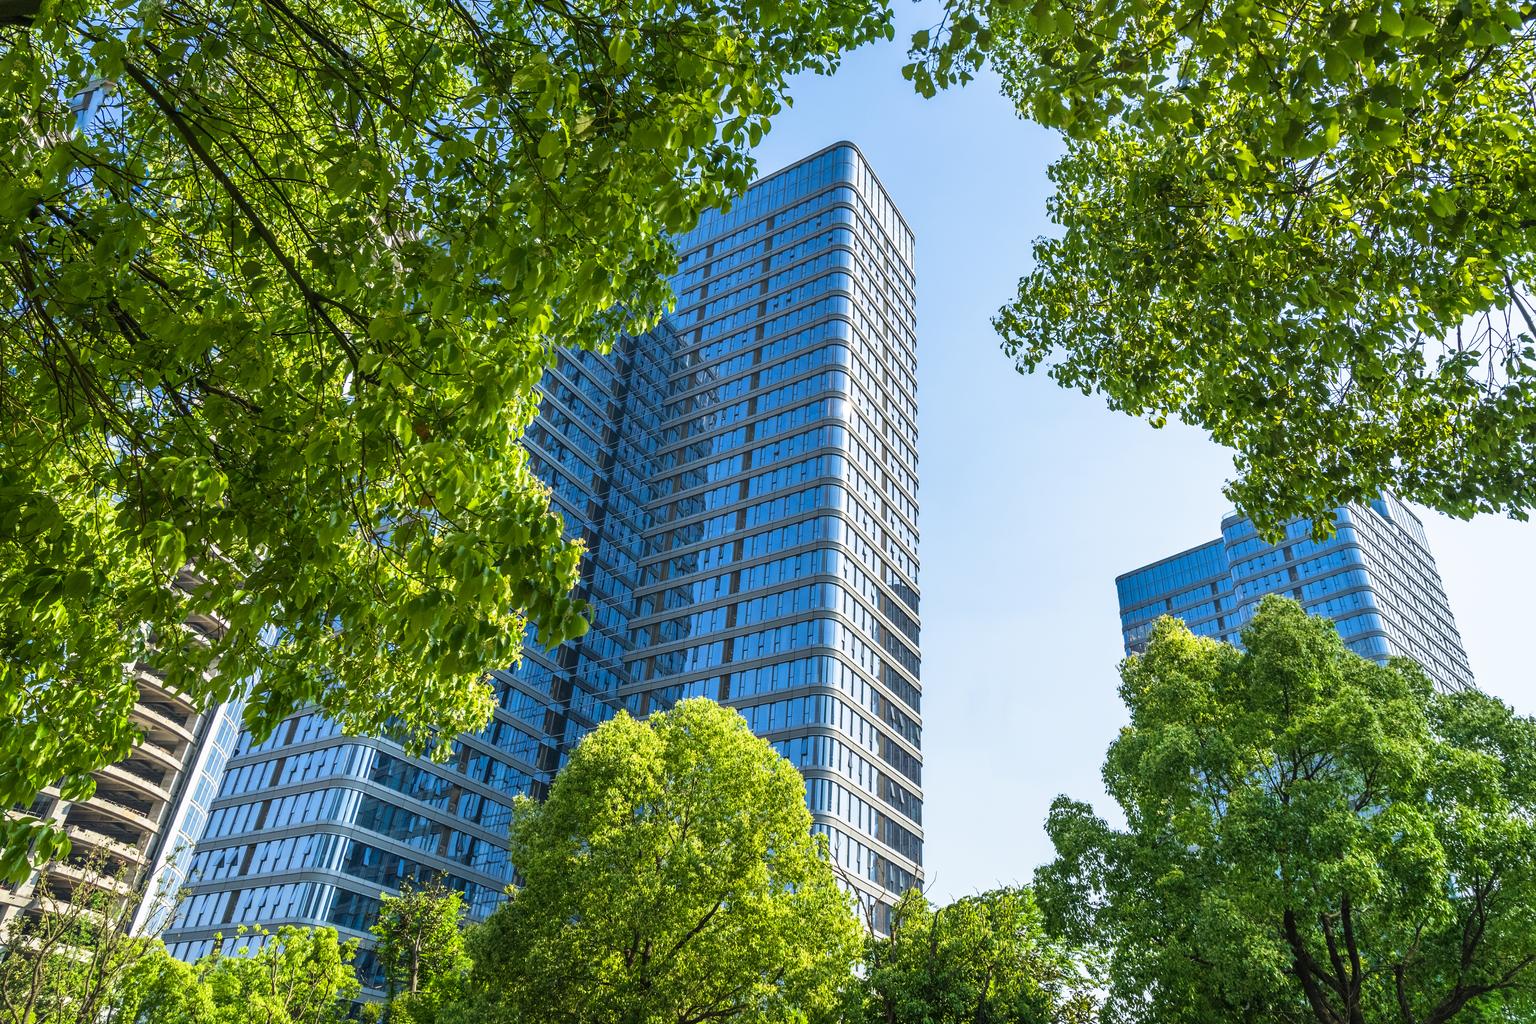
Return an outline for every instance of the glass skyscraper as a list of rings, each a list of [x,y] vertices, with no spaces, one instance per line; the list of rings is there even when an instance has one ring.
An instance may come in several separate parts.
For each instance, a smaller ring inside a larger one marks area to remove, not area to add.
[[[464,894],[470,921],[486,917],[513,876],[505,846],[513,796],[542,795],[569,746],[621,705],[633,594],[638,584],[668,365],[677,338],[660,331],[624,340],[610,353],[565,352],[543,379],[540,415],[526,435],[531,458],[571,534],[587,542],[578,590],[592,605],[591,630],[578,640],[546,653],[532,638],[515,670],[492,672],[497,702],[492,721],[476,734],[457,737],[447,764],[408,757],[388,739],[344,737],[335,723],[312,711],[291,716],[260,744],[242,732],[191,863],[189,890],[165,939],[174,955],[190,960],[212,949],[215,935],[247,925],[328,924],[366,942],[381,890],[396,889],[402,881],[439,876]],[[364,979],[376,980],[370,955],[359,958]]]
[[[1386,494],[1366,505],[1352,505],[1335,510],[1335,534],[1326,540],[1312,540],[1310,520],[1288,522],[1283,540],[1274,545],[1259,537],[1251,520],[1234,513],[1222,520],[1222,537],[1120,576],[1116,581],[1126,653],[1141,651],[1156,619],[1166,613],[1183,619],[1194,633],[1236,643],[1262,597],[1271,593],[1296,599],[1309,613],[1331,618],[1349,649],[1377,661],[1400,655],[1414,659],[1439,686],[1452,690],[1474,686],[1471,670],[1419,518],[1396,498]]]
[[[316,713],[295,714],[259,745],[242,734],[192,861],[192,887],[167,938],[177,956],[194,958],[239,924],[329,924],[366,940],[380,890],[438,873],[464,893],[472,921],[488,915],[513,875],[504,844],[512,795],[543,793],[574,743],[621,707],[640,716],[694,694],[731,704],[803,772],[816,830],[826,835],[842,876],[881,929],[897,895],[922,881],[913,237],[859,151],[841,143],[761,180],[727,212],[712,212],[676,243],[680,257],[675,314],[648,335],[624,338],[611,353],[564,352],[542,383],[542,406],[526,442],[570,534],[587,542],[578,593],[593,607],[587,636],[546,653],[531,641],[518,667],[492,673],[498,699],[494,721],[479,733],[459,737],[447,765],[409,758],[389,740],[348,738]]]
[[[761,181],[728,212],[708,213],[696,229],[678,240],[678,347],[661,457],[664,465],[632,633],[630,708],[640,712],[685,696],[703,695],[731,704],[806,775],[809,806],[846,876],[880,927],[894,897],[921,881],[920,659],[918,618],[915,297],[912,232],[856,148],[842,143]]]

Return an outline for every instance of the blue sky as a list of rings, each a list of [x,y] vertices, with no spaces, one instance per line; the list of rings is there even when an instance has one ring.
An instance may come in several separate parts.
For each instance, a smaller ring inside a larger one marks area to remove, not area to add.
[[[1197,431],[1175,425],[1159,430],[1107,409],[1101,400],[1063,391],[1046,378],[1019,376],[999,350],[988,319],[1014,292],[1034,238],[1047,232],[1048,167],[1059,148],[1053,135],[1018,119],[988,79],[925,102],[899,77],[907,39],[932,11],[898,1],[898,41],[857,51],[831,78],[806,77],[793,84],[794,107],[783,114],[757,152],[761,171],[772,171],[833,142],[848,138],[863,150],[917,234],[926,869],[932,894],[941,899],[1028,878],[1052,853],[1042,826],[1050,801],[1060,792],[1107,806],[1099,774],[1104,750],[1126,718],[1115,692],[1121,650],[1114,576],[1217,535],[1228,504],[1219,491],[1232,472],[1230,454]],[[1536,687],[1525,651],[1536,570],[1536,526],[1493,518],[1462,522],[1421,511],[1479,685],[1528,713],[1536,713]]]

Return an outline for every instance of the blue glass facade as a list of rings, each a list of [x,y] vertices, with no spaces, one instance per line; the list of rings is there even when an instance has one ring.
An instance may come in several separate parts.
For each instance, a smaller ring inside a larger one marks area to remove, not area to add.
[[[646,336],[626,338],[610,353],[562,352],[541,383],[540,414],[525,436],[532,464],[549,489],[568,531],[587,545],[577,592],[592,604],[592,627],[583,638],[547,652],[531,640],[518,667],[492,672],[497,707],[486,728],[457,738],[447,764],[408,757],[388,739],[344,737],[335,723],[312,711],[292,716],[261,744],[241,733],[190,866],[191,887],[166,938],[174,955],[190,960],[212,949],[215,934],[243,925],[326,924],[366,941],[382,889],[396,889],[404,880],[438,876],[463,893],[470,920],[481,920],[493,909],[513,875],[505,844],[514,795],[541,796],[572,743],[614,712],[626,683],[629,618],[640,565],[668,365],[676,337],[664,327]],[[373,968],[366,951],[360,962],[367,977]]]
[[[574,742],[621,707],[640,715],[699,694],[737,706],[757,730],[803,770],[816,830],[827,835],[844,877],[880,926],[893,899],[921,879],[921,781],[916,499],[915,344],[911,234],[858,151],[843,143],[761,181],[728,212],[710,214],[679,240],[678,306],[667,324],[604,353],[564,352],[543,382],[539,417],[527,434],[528,449],[571,533],[587,544],[578,593],[592,604],[592,628],[583,638],[546,653],[531,642],[517,668],[493,672],[498,704],[491,725],[458,739],[445,766],[411,759],[386,740],[349,738],[316,714],[296,714],[260,745],[241,735],[190,868],[194,885],[166,939],[178,956],[194,958],[239,924],[327,923],[366,940],[379,892],[410,878],[440,873],[465,893],[472,921],[487,915],[512,877],[504,842],[512,795],[541,795]]]
[[[1156,619],[1167,613],[1183,619],[1194,633],[1235,643],[1263,595],[1276,594],[1298,600],[1309,613],[1331,618],[1350,650],[1379,661],[1395,655],[1413,658],[1442,688],[1457,689],[1474,686],[1472,673],[1419,518],[1393,496],[1386,495],[1366,505],[1353,505],[1335,510],[1335,534],[1326,540],[1312,540],[1309,519],[1287,523],[1284,539],[1274,545],[1259,537],[1251,521],[1234,513],[1223,520],[1221,538],[1125,574],[1116,579],[1126,653],[1141,651]]]
[[[732,705],[804,773],[816,830],[826,835],[846,883],[859,895],[878,929],[896,896],[922,880],[919,619],[918,615],[915,295],[912,234],[860,153],[843,143],[763,180],[727,212],[708,213],[694,231],[678,239],[675,325],[680,341],[668,404],[653,535],[632,627],[630,708],[640,713],[686,696],[704,695]]]

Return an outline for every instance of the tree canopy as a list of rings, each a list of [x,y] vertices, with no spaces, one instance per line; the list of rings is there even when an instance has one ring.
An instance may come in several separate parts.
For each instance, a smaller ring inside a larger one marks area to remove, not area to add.
[[[140,1024],[344,1024],[361,988],[353,968],[357,940],[341,941],[335,929],[286,927],[275,933],[244,929],[221,948],[190,965],[174,959],[162,948],[142,966],[140,985],[124,987],[123,1002],[137,1011],[124,1017]]]
[[[1063,133],[1067,152],[1051,168],[1050,214],[1062,230],[1035,243],[1033,266],[994,323],[1023,372],[1045,367],[1062,386],[1105,395],[1111,407],[1161,423],[1176,416],[1235,449],[1239,474],[1227,493],[1267,529],[1295,515],[1326,523],[1329,509],[1388,490],[1455,516],[1502,511],[1523,519],[1536,500],[1536,309],[1530,294],[1536,271],[1536,11],[1527,0],[1332,0],[1258,5],[1250,0],[1134,0],[1125,3],[946,0],[943,25],[916,35],[908,74],[925,94],[993,67],[1022,115]]]
[[[62,779],[66,798],[90,792],[90,771],[124,756],[137,736],[127,714],[137,695],[121,666],[137,662],[202,703],[228,698],[252,680],[246,723],[260,735],[296,708],[313,702],[351,731],[395,734],[414,749],[485,722],[492,706],[483,671],[516,661],[529,621],[547,645],[585,630],[582,605],[570,597],[579,559],[518,441],[536,406],[535,386],[558,345],[605,346],[621,327],[642,328],[666,305],[673,255],[665,238],[748,185],[753,146],[784,102],[789,75],[832,68],[843,50],[891,31],[882,0],[581,0],[269,0],[230,4],[185,0],[51,0],[0,25],[0,288],[0,648],[0,804],[27,806],[39,790]],[[28,840],[45,856],[64,846],[34,821],[7,818],[0,842],[11,875]],[[200,639],[182,631],[188,620],[217,626]]]
[[[389,1020],[398,1024],[427,1024],[435,1019],[444,998],[451,998],[471,966],[463,935],[464,913],[462,894],[447,887],[439,877],[421,885],[404,884],[398,895],[382,894],[378,917],[371,929],[377,940],[374,952],[384,976]]]
[[[802,776],[763,739],[755,737],[738,713],[703,699],[692,699],[640,722],[621,712],[580,742],[542,804],[520,799],[511,832],[511,855],[522,882],[469,939],[474,966],[465,1018],[493,1024],[538,1020],[555,1024],[700,1024],[711,1021],[763,1024],[815,1020],[835,1007],[859,949],[861,929],[849,899],[837,886],[824,840],[812,835]]]
[[[1028,889],[999,889],[934,907],[919,889],[906,892],[893,910],[891,935],[869,943],[855,1010],[844,1019],[850,1024],[1087,1024],[1094,1019],[1095,1003],[1090,990],[1092,977],[1082,956],[1049,936],[1032,894]]]
[[[0,931],[0,1024],[342,1024],[360,987],[352,965],[357,941],[341,942],[335,929],[282,928],[275,934],[242,926],[229,941],[218,939],[214,950],[191,964],[173,958],[156,934],[134,934],[135,915],[152,879],[133,880],[123,871],[104,873],[105,860],[95,855],[73,858],[70,866],[40,876],[35,907],[10,919]],[[168,920],[165,915],[151,915],[150,932]]]
[[[36,906],[15,914],[0,927],[0,1024],[76,1024],[85,1020],[101,1024],[132,1024],[138,1001],[127,992],[140,989],[150,961],[164,953],[157,939],[132,934],[133,920],[148,887],[146,878],[135,882],[126,870],[110,871],[105,857],[96,853],[83,857],[77,855],[66,869],[40,872],[29,895]]]
[[[1346,650],[1329,620],[1307,616],[1295,602],[1267,597],[1242,636],[1245,651],[1195,636],[1171,617],[1157,624],[1145,653],[1124,662],[1121,690],[1132,720],[1109,750],[1103,777],[1127,824],[1115,829],[1081,803],[1058,798],[1047,825],[1058,857],[1036,875],[1036,891],[1053,925],[1078,942],[1097,942],[1109,950],[1107,1021],[1206,1024],[1213,1021],[1312,1022],[1316,1024],[1413,1024],[1527,1020],[1536,1014],[1536,723],[1476,690],[1441,694],[1411,662],[1378,665]]]
[[[284,927],[252,953],[245,954],[237,947],[234,955],[213,956],[193,965],[193,970],[208,989],[218,1010],[212,1024],[322,1024],[347,1020],[350,1005],[361,990],[352,965],[357,947],[356,940],[340,941],[335,929]]]

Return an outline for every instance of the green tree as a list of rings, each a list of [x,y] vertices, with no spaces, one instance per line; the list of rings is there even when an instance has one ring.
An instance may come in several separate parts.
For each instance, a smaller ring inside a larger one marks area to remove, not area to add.
[[[128,871],[107,871],[99,854],[44,873],[37,882],[36,912],[16,916],[0,932],[0,1024],[341,1024],[360,989],[352,964],[357,941],[342,943],[334,929],[283,928],[276,934],[242,928],[232,943],[219,942],[216,950],[192,965],[172,958],[156,934],[134,934],[132,926],[150,878],[131,884]],[[151,921],[167,921],[169,914],[151,914]]]
[[[1123,663],[1121,693],[1132,719],[1108,752],[1103,776],[1127,823],[1115,829],[1082,804],[1058,798],[1047,824],[1058,858],[1036,875],[1036,893],[1052,922],[1077,942],[1097,941],[1110,950],[1107,1019],[1123,1023],[1306,1022],[1313,1024],[1430,1024],[1529,1020],[1536,1016],[1536,723],[1480,692],[1439,693],[1411,662],[1378,665],[1346,650],[1329,620],[1307,616],[1295,602],[1267,597],[1243,635],[1244,651],[1193,635],[1179,622],[1165,618],[1155,628],[1146,652]]]
[[[164,950],[155,937],[131,935],[131,925],[147,886],[133,883],[129,870],[110,870],[104,855],[97,854],[42,872],[31,890],[36,913],[23,911],[0,928],[0,1024],[133,1024],[136,1017],[134,991],[141,987],[139,977]]]
[[[158,958],[148,961],[132,996],[138,1012],[129,1018],[137,1024],[339,1024],[347,1019],[350,1006],[361,990],[353,966],[357,940],[340,941],[335,929],[285,926],[276,933],[241,928],[235,937],[191,966],[172,959],[162,948]]]
[[[451,994],[470,968],[462,927],[464,912],[461,893],[447,888],[439,877],[420,887],[405,883],[398,896],[383,895],[377,923],[371,929],[377,940],[374,950],[385,977],[390,1021],[395,1024],[411,1021],[424,1024],[436,1019],[437,1010],[445,994]]]
[[[999,889],[934,908],[918,889],[905,894],[894,909],[890,936],[869,943],[855,1010],[848,1024],[1087,1024],[1094,1019],[1095,1006],[1085,959],[1047,936],[1041,913],[1028,889]]]
[[[273,935],[259,929],[245,934],[263,940],[258,948],[237,938],[233,954],[214,953],[193,967],[201,983],[208,989],[215,1012],[211,1024],[321,1024],[346,1020],[349,1006],[361,991],[352,963],[357,949],[357,940],[340,941],[334,929],[285,926]]]
[[[812,835],[801,775],[751,730],[735,711],[695,698],[640,722],[622,712],[584,738],[540,805],[523,798],[515,809],[510,851],[523,882],[469,938],[474,965],[465,1018],[490,1024],[538,1020],[550,1024],[684,1024],[806,1021],[832,1009],[858,952],[861,930],[849,898],[838,889],[823,839]]]
[[[518,439],[535,411],[535,385],[557,346],[605,347],[621,328],[643,329],[671,299],[665,280],[675,261],[665,237],[745,188],[753,167],[749,154],[783,104],[790,75],[832,69],[844,49],[890,32],[884,0],[533,0],[258,0],[52,0],[0,21],[0,349],[0,713],[0,806],[27,805],[42,787],[65,779],[66,797],[89,792],[89,772],[124,756],[137,736],[127,714],[137,694],[121,667],[136,660],[198,700],[222,700],[254,678],[246,722],[259,736],[300,705],[315,703],[353,732],[393,732],[414,749],[487,721],[491,705],[483,668],[516,661],[529,622],[547,645],[585,630],[581,604],[570,597],[580,546],[566,539]],[[61,853],[64,839],[35,820],[8,817],[0,827],[0,872],[18,875],[27,842],[42,839],[37,855]],[[224,624],[213,643],[182,641],[184,621],[211,617]]]
[[[162,944],[156,942],[148,955],[141,960],[116,989],[113,996],[114,1020],[127,1024],[213,1024],[219,1014],[211,989],[200,981],[199,967],[172,957]]]
[[[1239,476],[1227,491],[1245,512],[1269,527],[1295,514],[1326,522],[1330,508],[1388,490],[1456,516],[1500,510],[1523,519],[1536,501],[1536,309],[1531,297],[1536,262],[1536,10],[1528,0],[1288,0],[1262,5],[1246,0],[1022,0],[946,0],[943,26],[916,35],[909,74],[928,95],[991,64],[1021,114],[1065,134],[1066,153],[1049,171],[1057,190],[1048,207],[1061,232],[1034,244],[1034,265],[994,324],[1023,372],[1045,365],[1059,384],[1105,395],[1111,407],[1161,423],[1177,416],[1236,450]]]

